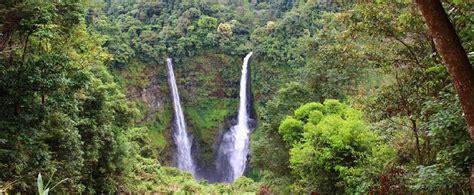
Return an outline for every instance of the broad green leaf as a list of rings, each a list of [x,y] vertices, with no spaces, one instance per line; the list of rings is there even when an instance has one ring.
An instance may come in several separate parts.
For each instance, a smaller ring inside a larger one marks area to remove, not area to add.
[[[44,191],[43,186],[43,180],[41,174],[42,173],[39,173],[37,178],[37,182],[38,192],[40,195],[43,195],[44,192],[43,189]]]

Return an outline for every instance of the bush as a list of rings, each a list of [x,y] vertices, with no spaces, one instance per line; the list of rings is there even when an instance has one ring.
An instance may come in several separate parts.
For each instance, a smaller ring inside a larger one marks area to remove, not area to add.
[[[322,103],[308,103],[295,110],[294,116],[289,116],[281,123],[279,131],[285,141],[291,145],[290,154],[290,166],[296,179],[292,187],[294,193],[304,193],[316,191],[323,193],[368,193],[378,185],[378,176],[383,173],[384,165],[393,158],[393,151],[380,142],[379,136],[369,130],[363,120],[359,112],[336,100],[329,99]],[[358,178],[364,178],[364,181]]]
[[[302,121],[292,118],[294,117],[289,116],[284,120],[282,121],[279,127],[279,132],[282,136],[284,141],[288,143],[293,143],[296,141],[300,140],[303,129],[303,127],[304,123]]]
[[[452,167],[443,167],[438,164],[429,166],[419,166],[416,171],[414,175],[409,178],[409,183],[408,187],[415,192],[426,193],[445,193],[454,192],[461,193],[461,191],[456,191],[463,188],[461,187],[466,184],[470,181],[464,179],[462,174],[457,170]],[[465,182],[459,182],[464,181]]]

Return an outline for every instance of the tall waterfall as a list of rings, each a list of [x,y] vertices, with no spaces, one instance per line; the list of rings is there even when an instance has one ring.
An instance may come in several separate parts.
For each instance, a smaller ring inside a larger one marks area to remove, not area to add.
[[[167,61],[168,74],[169,78],[169,82],[172,94],[174,110],[175,112],[174,127],[176,128],[173,134],[173,138],[176,144],[177,148],[176,156],[177,160],[177,167],[182,170],[191,172],[195,176],[195,168],[191,154],[191,143],[186,129],[186,125],[182,108],[181,107],[180,98],[177,87],[174,74],[172,60],[171,58],[168,58]]]
[[[237,125],[231,127],[230,131],[224,133],[219,150],[218,157],[216,164],[217,171],[220,175],[220,182],[234,182],[238,177],[242,176],[245,170],[247,162],[247,156],[249,152],[249,139],[250,133],[248,103],[248,94],[249,90],[247,89],[248,85],[248,64],[249,60],[252,55],[252,51],[245,56],[242,68],[242,73],[240,83],[240,101]]]

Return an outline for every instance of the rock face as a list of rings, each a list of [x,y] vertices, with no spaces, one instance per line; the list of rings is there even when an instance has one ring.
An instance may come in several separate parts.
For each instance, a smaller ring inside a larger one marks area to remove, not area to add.
[[[139,123],[143,124],[147,122],[153,121],[157,118],[157,114],[164,112],[166,102],[169,101],[168,93],[163,91],[168,89],[163,89],[163,85],[166,80],[163,80],[163,72],[158,69],[154,68],[156,66],[149,66],[145,68],[139,78],[133,78],[126,73],[122,73],[125,79],[129,80],[130,79],[137,80],[137,79],[145,81],[145,82],[139,85],[127,85],[128,94],[128,98],[142,103],[144,108],[140,110],[144,111],[143,117]]]
[[[206,178],[213,177],[207,175],[211,169],[215,169],[214,164],[217,151],[221,142],[222,134],[237,123],[236,119],[239,102],[239,82],[241,74],[242,56],[233,56],[209,52],[187,59],[175,59],[174,68],[177,87],[179,91],[189,134],[193,137],[192,152],[198,171]],[[165,58],[162,63],[155,65],[147,64],[136,67],[130,67],[120,72],[121,78],[128,91],[128,98],[136,102],[141,113],[140,125],[147,126],[150,132],[149,137],[156,142],[156,157],[165,165],[172,165],[176,146],[172,137],[172,128],[173,112],[172,101],[168,83],[168,79]],[[248,107],[252,119],[255,115],[254,108]],[[252,103],[252,96],[248,100]],[[249,124],[253,126],[253,120]]]
[[[163,99],[160,94],[158,81],[156,76],[153,76],[149,79],[151,80],[151,84],[140,91],[140,100],[141,100],[146,104],[149,109],[147,113],[145,113],[143,121],[149,121],[149,120],[154,118],[155,115],[159,109],[163,109],[164,103]]]
[[[164,63],[159,65],[145,65],[140,68],[131,68],[121,71],[120,75],[127,90],[127,98],[137,103],[137,106],[140,111],[141,117],[137,122],[141,126],[147,127],[148,134],[147,136],[154,145],[149,146],[153,149],[153,157],[158,159],[163,165],[172,165],[172,157],[175,152],[175,148],[172,137],[171,125],[172,123],[172,107],[166,74],[166,68]]]

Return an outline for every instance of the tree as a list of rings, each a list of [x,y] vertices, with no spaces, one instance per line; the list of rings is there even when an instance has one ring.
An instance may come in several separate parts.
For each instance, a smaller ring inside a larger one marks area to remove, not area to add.
[[[465,52],[453,26],[450,21],[442,5],[441,1],[437,0],[416,0],[416,3],[420,9],[430,32],[430,33],[434,40],[436,48],[447,67],[448,71],[452,78],[464,112],[464,117],[468,124],[470,131],[472,141],[474,142],[474,71]],[[474,165],[471,169],[471,190],[474,190]]]
[[[101,46],[104,40],[96,34],[88,32],[83,20],[83,6],[77,2],[39,2],[27,1],[14,3],[10,8],[0,7],[0,17],[7,18],[0,23],[0,27],[13,21],[19,25],[1,29],[0,34],[2,43],[0,61],[0,181],[17,181],[12,192],[32,193],[34,189],[33,182],[38,172],[43,172],[48,179],[53,172],[57,174],[51,181],[64,178],[70,178],[57,189],[66,192],[85,192],[89,193],[100,192],[114,192],[123,186],[129,172],[129,145],[126,139],[127,130],[133,124],[134,110],[103,64],[111,57]]]
[[[287,187],[292,180],[289,167],[289,145],[283,139],[280,133],[278,132],[280,123],[286,115],[290,115],[294,109],[298,108],[302,104],[311,100],[310,96],[310,92],[306,86],[300,83],[294,82],[290,82],[283,87],[274,95],[272,99],[267,102],[266,106],[259,111],[259,125],[252,136],[251,146],[252,152],[251,165],[255,168],[257,168],[262,171],[264,177],[271,178],[277,178],[269,184],[273,188],[277,188],[276,191],[289,193],[289,189]]]
[[[296,179],[293,190],[297,193],[317,191],[323,193],[329,193],[333,194],[344,193],[352,194],[357,193],[367,193],[376,189],[377,179],[384,170],[384,165],[393,158],[393,152],[383,143],[378,135],[370,131],[362,119],[360,112],[334,99],[327,99],[322,103],[308,103],[295,110],[294,117],[288,117],[282,121],[279,130],[284,140],[290,144],[290,166]]]

